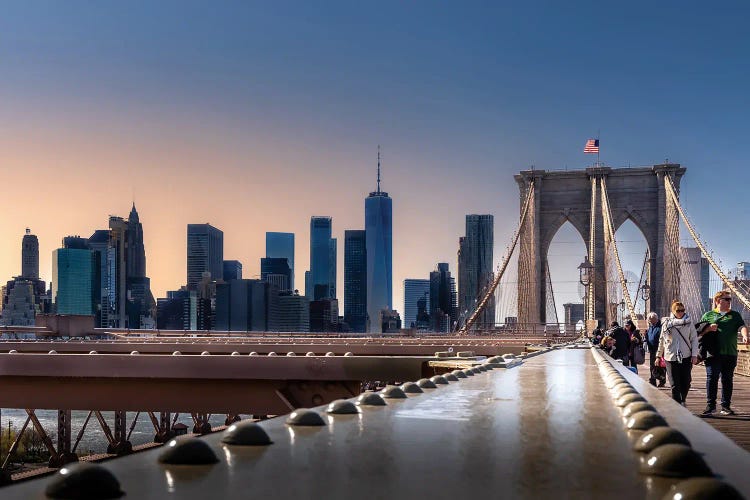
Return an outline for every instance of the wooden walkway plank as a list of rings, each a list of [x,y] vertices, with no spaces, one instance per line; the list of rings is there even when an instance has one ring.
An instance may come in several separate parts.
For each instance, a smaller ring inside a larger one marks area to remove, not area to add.
[[[700,417],[706,406],[706,371],[703,363],[692,367],[692,381],[686,402],[686,408],[698,417],[702,418],[708,423],[734,441],[738,445],[750,453],[750,377],[743,376],[735,373],[732,403],[732,408],[737,414],[733,416],[720,416],[721,382],[719,384],[719,390],[717,400],[717,412],[711,417]],[[638,375],[647,382],[649,378],[649,365],[645,364],[638,367]],[[665,386],[659,389],[667,397],[671,397],[671,389],[668,381]]]

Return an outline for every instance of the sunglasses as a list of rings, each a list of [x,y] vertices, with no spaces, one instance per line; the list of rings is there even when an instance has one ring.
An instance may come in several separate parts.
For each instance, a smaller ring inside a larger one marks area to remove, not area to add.
[[[732,301],[732,298],[730,297],[722,297],[718,300],[722,300],[730,302]]]
[[[685,309],[676,309],[676,313],[684,313],[685,311]]]

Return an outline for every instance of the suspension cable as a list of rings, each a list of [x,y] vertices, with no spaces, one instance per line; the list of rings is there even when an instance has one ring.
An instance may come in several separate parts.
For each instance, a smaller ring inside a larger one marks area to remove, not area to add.
[[[590,218],[589,252],[588,259],[594,271],[589,280],[589,284],[586,291],[587,295],[587,303],[586,320],[593,320],[595,317],[595,307],[594,303],[595,291],[595,279],[596,274],[595,267],[596,264],[595,259],[596,253],[595,249],[596,235],[596,210],[597,204],[596,200],[597,186],[597,176],[591,176],[591,195]]]
[[[549,266],[549,262],[547,259],[545,267],[546,295],[547,302],[546,307],[547,313],[551,308],[554,319],[554,323],[559,324],[560,323],[556,308],[554,292],[551,281],[551,276]]]
[[[727,287],[738,297],[745,307],[750,308],[750,301],[747,295],[740,290],[726,275],[713,258],[702,241],[689,220],[679,202],[674,185],[670,176],[665,175],[665,186],[667,194],[670,197],[693,239],[703,255],[707,260],[713,269]]]
[[[627,287],[627,282],[624,275],[615,238],[610,209],[605,178],[601,177],[602,204],[605,233],[611,243],[615,262],[619,277],[620,284],[627,307],[631,317],[634,321],[637,318],[634,306]]]
[[[458,334],[465,334],[472,327],[484,310],[493,295],[503,276],[510,260],[512,254],[517,244],[531,205],[531,201],[534,196],[534,181],[532,177],[530,182],[523,208],[519,224],[514,233],[511,245],[506,250],[506,254],[503,259],[502,264],[495,277],[490,288],[486,292],[474,311],[469,318],[459,330]]]

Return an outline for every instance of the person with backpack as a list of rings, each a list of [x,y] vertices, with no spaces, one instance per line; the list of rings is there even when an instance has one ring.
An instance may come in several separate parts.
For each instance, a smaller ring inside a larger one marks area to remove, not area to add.
[[[738,333],[742,335],[744,344],[748,344],[748,330],[739,312],[731,309],[731,302],[732,298],[729,290],[722,290],[714,296],[714,309],[703,314],[701,321],[709,321],[709,326],[703,336],[703,343],[707,349],[705,362],[707,381],[707,406],[702,415],[709,416],[715,412],[719,378],[722,384],[721,415],[734,415],[731,404],[734,371],[737,364],[737,355]]]
[[[649,325],[646,335],[646,342],[649,353],[650,375],[649,381],[653,386],[662,387],[666,384],[666,371],[656,363],[658,346],[660,341],[661,329],[661,324],[658,315],[654,312],[650,312],[647,317]]]
[[[625,323],[625,330],[628,334],[629,338],[628,345],[628,362],[622,364],[635,368],[635,373],[637,373],[637,365],[641,364],[646,360],[643,351],[643,339],[641,334],[634,323],[631,319],[627,319]]]
[[[617,360],[621,360],[624,366],[628,366],[630,347],[630,335],[621,327],[617,321],[611,321],[610,328],[607,332],[607,335],[613,338],[615,342],[614,350],[611,354],[612,357]]]
[[[686,312],[684,304],[679,301],[674,301],[671,306],[671,315],[662,319],[662,330],[660,336],[660,340],[657,351],[657,358],[663,358],[665,362],[667,375],[671,388],[673,399],[684,406],[691,382],[691,375],[692,365],[697,364],[698,360],[697,356],[699,348],[696,329]]]

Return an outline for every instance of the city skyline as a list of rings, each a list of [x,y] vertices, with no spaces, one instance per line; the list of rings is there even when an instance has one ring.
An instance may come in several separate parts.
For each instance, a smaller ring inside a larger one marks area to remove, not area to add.
[[[308,5],[272,6],[219,4],[210,13],[192,4],[179,3],[184,23],[174,23],[175,4],[107,6],[70,2],[39,9],[9,2],[0,23],[5,42],[0,49],[2,58],[0,159],[9,207],[30,207],[0,217],[0,275],[4,281],[20,273],[18,241],[28,226],[40,239],[40,279],[51,280],[51,254],[65,234],[91,234],[110,213],[124,213],[134,200],[142,217],[153,292],[159,297],[185,281],[184,232],[187,223],[206,222],[226,230],[225,254],[244,263],[246,278],[258,275],[265,231],[295,232],[295,285],[301,290],[307,265],[309,216],[322,213],[334,218],[334,237],[343,242],[344,230],[362,227],[361,196],[373,190],[374,146],[382,143],[389,193],[399,208],[394,221],[393,281],[427,277],[437,262],[449,262],[455,270],[456,239],[462,232],[466,213],[495,214],[495,266],[517,223],[518,191],[511,175],[532,165],[540,169],[585,168],[592,160],[581,152],[585,139],[599,135],[602,161],[614,167],[676,161],[689,169],[682,185],[687,210],[704,239],[711,241],[726,268],[749,258],[741,240],[718,228],[703,198],[705,187],[719,183],[737,221],[746,214],[743,182],[726,182],[744,173],[747,127],[742,105],[750,74],[744,64],[726,64],[713,55],[721,51],[727,60],[743,60],[748,43],[742,35],[747,5],[712,11],[635,2],[614,7],[503,5],[483,8],[387,3],[371,6],[341,5],[334,13]],[[574,280],[583,242],[550,266],[553,279]],[[338,251],[338,291],[343,291],[343,251]],[[400,285],[393,288],[393,305],[404,303]],[[659,39],[638,35],[659,32]]]

